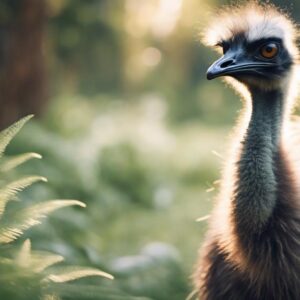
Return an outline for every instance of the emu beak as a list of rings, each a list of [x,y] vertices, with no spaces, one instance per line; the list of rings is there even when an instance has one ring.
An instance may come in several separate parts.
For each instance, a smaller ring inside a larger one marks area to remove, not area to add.
[[[211,65],[207,71],[207,79],[210,80],[220,76],[249,75],[254,74],[259,75],[257,74],[262,74],[262,68],[267,67],[273,66],[273,63],[261,62],[254,62],[246,58],[242,55],[237,56],[235,52],[229,51],[227,53]]]

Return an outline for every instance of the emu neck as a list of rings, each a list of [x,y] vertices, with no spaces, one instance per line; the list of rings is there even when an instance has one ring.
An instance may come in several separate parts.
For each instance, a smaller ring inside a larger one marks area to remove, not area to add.
[[[252,109],[250,122],[247,131],[248,138],[246,136],[246,140],[250,139],[253,133],[258,138],[264,138],[266,141],[271,138],[271,143],[273,147],[273,151],[278,151],[279,141],[280,143],[281,132],[284,114],[284,92],[280,90],[267,91],[252,90],[251,97]],[[250,141],[254,142],[253,140]]]
[[[241,150],[240,157],[237,163],[237,176],[236,187],[234,197],[234,218],[237,225],[237,229],[240,234],[251,233],[256,233],[262,230],[272,215],[277,199],[277,189],[276,166],[279,155],[284,109],[283,105],[284,101],[284,93],[279,90],[271,91],[251,90],[251,102],[252,106],[251,117],[248,126],[241,144]]]

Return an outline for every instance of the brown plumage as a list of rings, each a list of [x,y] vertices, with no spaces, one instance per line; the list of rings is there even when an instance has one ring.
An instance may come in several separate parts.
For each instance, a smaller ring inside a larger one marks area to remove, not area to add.
[[[253,3],[229,9],[217,14],[216,22],[206,31],[204,39],[207,45],[220,47],[224,55],[209,68],[207,76],[211,79],[224,75],[233,86],[243,93],[244,109],[234,135],[234,141],[231,154],[227,159],[220,192],[210,222],[210,227],[201,251],[195,279],[199,300],[210,300],[228,299],[237,300],[295,300],[300,298],[300,170],[297,166],[300,156],[300,140],[294,133],[295,126],[291,121],[291,112],[295,104],[295,96],[297,92],[298,52],[296,45],[297,28],[287,16],[273,6]]]

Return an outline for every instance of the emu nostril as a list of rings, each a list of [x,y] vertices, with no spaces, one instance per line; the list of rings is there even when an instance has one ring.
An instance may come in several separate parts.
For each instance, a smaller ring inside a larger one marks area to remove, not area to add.
[[[233,64],[234,64],[235,61],[232,59],[230,59],[224,62],[220,65],[221,68],[225,68]]]

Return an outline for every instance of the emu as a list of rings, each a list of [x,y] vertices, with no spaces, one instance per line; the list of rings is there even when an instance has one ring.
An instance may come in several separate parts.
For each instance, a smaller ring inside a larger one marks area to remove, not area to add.
[[[231,154],[227,159],[219,194],[210,221],[208,233],[200,252],[200,257],[195,276],[196,289],[200,300],[300,300],[300,174],[297,168],[297,154],[300,159],[300,146],[297,151],[296,135],[293,133],[297,126],[293,122],[291,116],[296,100],[297,86],[298,50],[296,45],[297,27],[288,16],[273,5],[252,3],[241,6],[232,7],[217,14],[217,19],[203,35],[206,45],[218,47],[224,55],[211,65],[207,72],[208,80],[223,76],[242,95],[244,108],[233,136],[235,140]]]

